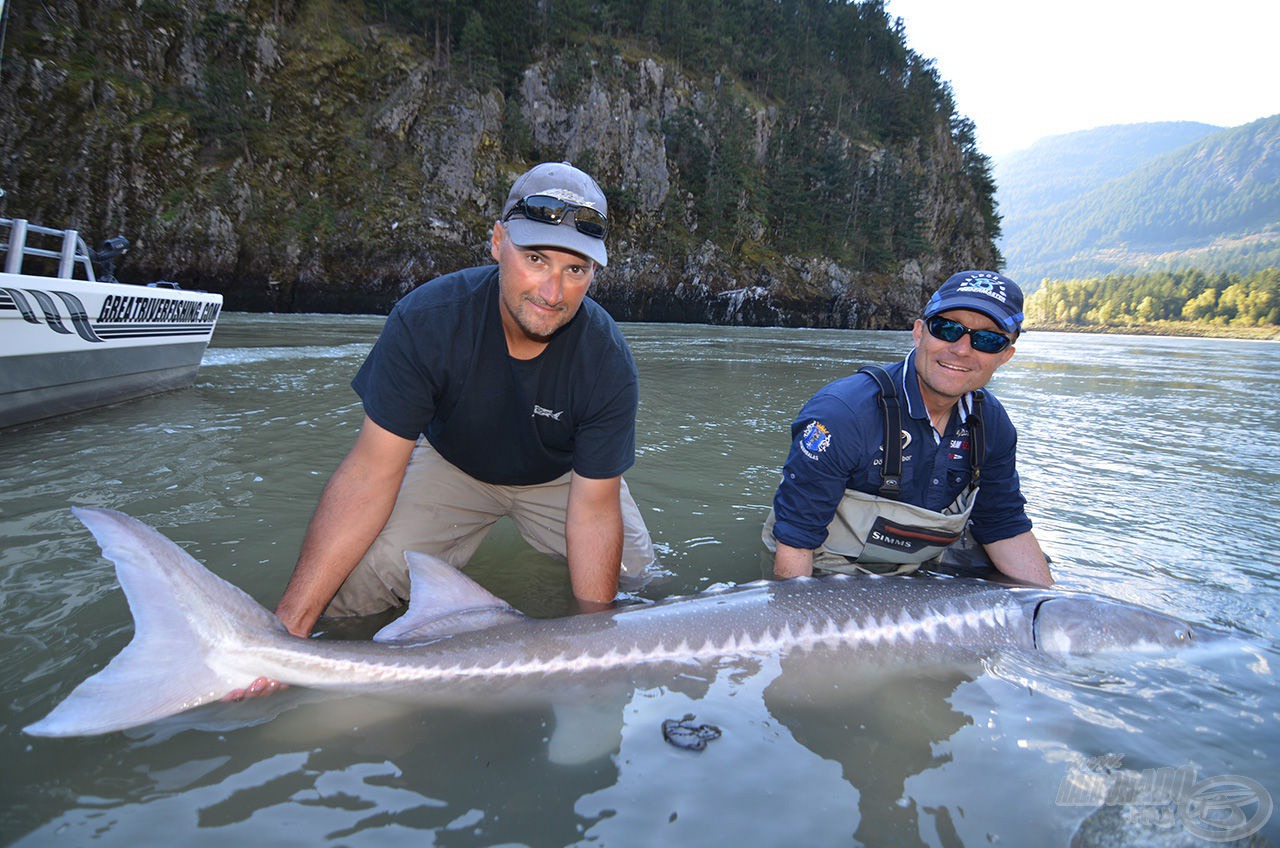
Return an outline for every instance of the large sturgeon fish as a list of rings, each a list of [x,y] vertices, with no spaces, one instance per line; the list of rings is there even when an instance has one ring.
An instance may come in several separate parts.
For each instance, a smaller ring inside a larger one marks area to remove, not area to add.
[[[879,657],[885,664],[987,656],[1009,647],[1065,654],[1178,646],[1192,642],[1193,630],[1186,622],[1111,600],[962,579],[824,577],[762,582],[595,614],[540,620],[525,617],[447,564],[426,555],[409,553],[412,600],[407,613],[366,642],[298,638],[286,632],[274,615],[239,589],[210,572],[158,531],[120,512],[73,507],[114,565],[136,622],[134,639],[103,669],[80,684],[50,714],[24,730],[39,737],[101,734],[150,723],[213,701],[263,675],[293,685],[353,693],[413,691],[415,698],[487,704],[542,699],[594,691],[614,683],[658,685],[686,674],[691,668],[740,659],[861,654]]]

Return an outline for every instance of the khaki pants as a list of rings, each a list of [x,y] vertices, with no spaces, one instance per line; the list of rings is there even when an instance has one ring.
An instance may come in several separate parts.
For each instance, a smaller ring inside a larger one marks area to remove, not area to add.
[[[466,565],[491,527],[503,516],[510,516],[527,542],[538,551],[567,562],[565,531],[570,474],[543,484],[523,486],[486,484],[470,476],[442,458],[424,438],[414,449],[392,512],[383,529],[326,609],[325,616],[336,617],[373,614],[402,604],[409,599],[409,576],[403,553],[409,550],[431,554],[459,568]],[[620,495],[623,523],[622,586],[642,585],[655,556],[646,526],[624,480]]]

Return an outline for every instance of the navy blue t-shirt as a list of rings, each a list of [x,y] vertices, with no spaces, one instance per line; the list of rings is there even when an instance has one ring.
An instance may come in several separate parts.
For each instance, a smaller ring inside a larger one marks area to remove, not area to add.
[[[812,549],[821,545],[846,489],[878,495],[885,434],[878,387],[870,375],[856,373],[826,385],[807,402],[792,426],[792,445],[775,498],[775,538],[792,547]],[[906,406],[901,426],[908,436],[904,443],[900,501],[941,513],[971,482],[969,416],[972,411],[972,395],[966,395],[952,414],[942,438],[935,433],[920,392],[913,352],[906,359],[885,368]],[[980,490],[970,519],[975,539],[983,543],[1001,541],[1031,529],[1016,468],[1016,432],[1001,403],[986,390],[982,410],[986,454],[981,466]]]
[[[451,463],[482,482],[505,485],[532,485],[556,479],[571,469],[587,478],[602,479],[618,476],[633,464],[638,379],[633,357],[614,321],[597,303],[585,297],[575,317],[552,337],[546,349],[535,360],[518,360],[509,355],[499,313],[498,265],[491,265],[451,273],[420,286],[400,300],[390,314],[379,339],[352,382],[370,419],[388,431],[411,440],[422,434]]]

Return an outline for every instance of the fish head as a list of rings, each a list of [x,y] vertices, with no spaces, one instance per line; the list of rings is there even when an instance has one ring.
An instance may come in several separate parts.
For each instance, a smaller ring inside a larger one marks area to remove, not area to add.
[[[1033,641],[1038,649],[1057,655],[1083,655],[1119,651],[1159,651],[1190,646],[1204,634],[1183,620],[1141,607],[1101,598],[1063,595],[1055,595],[1035,600],[1032,616]]]

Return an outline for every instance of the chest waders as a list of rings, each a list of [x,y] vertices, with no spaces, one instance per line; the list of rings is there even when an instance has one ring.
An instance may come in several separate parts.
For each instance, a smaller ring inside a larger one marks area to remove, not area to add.
[[[982,417],[983,391],[973,392],[973,411],[969,417],[971,482],[942,513],[900,502],[902,471],[902,403],[885,368],[872,365],[859,370],[877,381],[885,433],[880,485],[876,496],[847,489],[828,528],[828,537],[823,546],[815,551],[815,565],[823,570],[885,574],[908,573],[936,559],[963,534],[978,494],[981,464],[985,454],[984,427]],[[774,518],[771,510],[762,533],[768,548],[777,550],[772,534]]]

